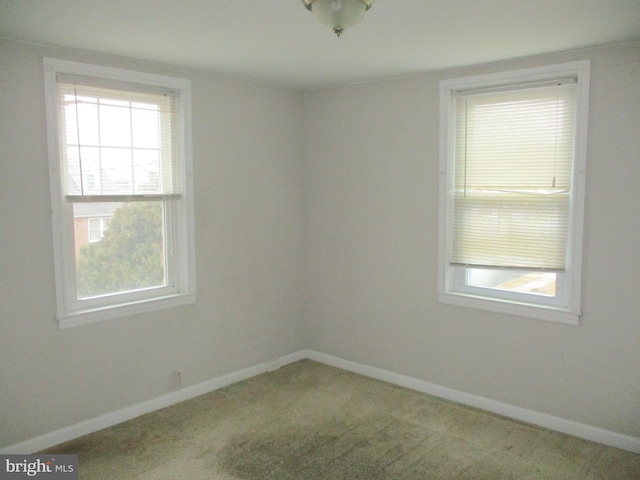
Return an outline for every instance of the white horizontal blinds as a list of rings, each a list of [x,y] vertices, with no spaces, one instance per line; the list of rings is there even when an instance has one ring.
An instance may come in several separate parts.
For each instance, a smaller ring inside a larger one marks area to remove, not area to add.
[[[565,268],[570,208],[570,198],[574,142],[576,91],[575,82],[499,92],[461,94],[457,97],[454,189],[453,200],[453,232],[451,263],[469,266],[536,269],[562,272]]]
[[[175,143],[180,141],[175,123],[175,99],[172,92],[136,85],[102,82],[80,77],[58,76],[58,90],[61,116],[60,121],[61,150],[64,194],[69,201],[87,201],[99,197],[115,197],[162,196],[180,194],[182,161],[175,153],[181,150]]]

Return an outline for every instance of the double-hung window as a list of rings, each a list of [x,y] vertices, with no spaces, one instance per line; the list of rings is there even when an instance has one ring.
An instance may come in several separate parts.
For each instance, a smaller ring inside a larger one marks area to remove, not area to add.
[[[56,280],[57,318],[61,328],[116,317],[195,302],[192,179],[190,149],[190,84],[188,80],[51,59],[44,60]]]
[[[497,74],[485,75],[442,81],[441,87],[440,243],[439,298],[440,302],[573,324],[577,324],[580,316],[580,294],[589,62],[584,61]]]

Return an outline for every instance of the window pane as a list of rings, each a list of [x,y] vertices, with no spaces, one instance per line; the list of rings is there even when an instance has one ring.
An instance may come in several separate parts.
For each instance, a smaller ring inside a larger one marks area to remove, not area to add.
[[[89,233],[89,242],[93,242],[101,240],[103,233],[101,227],[102,223],[101,218],[89,218],[88,223]]]
[[[133,104],[131,108],[133,137],[133,146],[137,148],[141,148],[160,149],[160,117],[159,108],[155,105]]]
[[[63,115],[63,122],[65,126],[65,135],[69,144],[78,145],[94,146],[99,144],[98,119],[98,107],[95,99],[79,96],[76,103],[74,95],[64,95],[63,100],[64,104]]]
[[[101,151],[101,169],[100,173],[103,181],[102,184],[103,190],[112,194],[129,194],[133,193],[132,171],[133,171],[132,162],[132,153],[130,149],[110,148],[103,148]]]
[[[160,180],[162,172],[160,158],[160,152],[157,150],[134,149],[133,152],[133,188],[135,192],[142,193],[154,193],[160,190]]]
[[[101,144],[105,146],[124,147],[131,147],[130,111],[126,102],[115,102],[111,101],[110,103],[120,103],[123,105],[117,106],[112,106],[102,105],[100,109],[100,136]],[[103,104],[108,101],[102,100]]]
[[[511,192],[487,191],[459,194],[454,192],[453,201],[456,212],[453,221],[453,249],[451,257],[452,263],[477,266],[497,266],[527,269],[565,270],[570,198],[568,193],[554,194],[539,193],[521,194]]]
[[[74,203],[74,237],[75,241],[77,298],[82,299],[103,295],[126,292],[165,285],[164,238],[163,202],[143,202],[105,203]],[[98,241],[93,241],[101,232],[88,232],[99,225],[103,232]]]
[[[507,291],[525,293],[548,296],[556,296],[556,273],[521,270],[503,269],[491,269],[467,268],[467,284],[471,286],[490,288]]]
[[[179,146],[178,132],[173,130],[174,106],[173,95],[162,93],[146,93],[86,85],[74,83],[59,83],[60,98],[63,105],[61,142],[64,147],[63,158],[65,194],[77,196],[166,194],[181,193],[179,188],[181,159],[175,146]],[[89,187],[85,179],[88,173],[94,174],[99,182],[99,188]]]

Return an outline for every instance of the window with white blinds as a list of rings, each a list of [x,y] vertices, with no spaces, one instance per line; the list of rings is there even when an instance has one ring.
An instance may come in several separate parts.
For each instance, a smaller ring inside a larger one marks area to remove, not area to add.
[[[61,329],[195,302],[195,273],[192,164],[190,142],[190,80],[173,77],[46,58],[44,67],[55,271],[56,277],[56,318]]]
[[[456,97],[456,117],[453,207],[453,237],[451,263],[479,267],[497,267],[565,271],[574,147],[576,90],[575,82],[489,93],[460,92]]]
[[[63,185],[67,201],[87,201],[96,196],[98,200],[108,196],[167,196],[181,193],[182,159],[180,153],[180,130],[175,127],[175,92],[162,89],[123,84],[119,82],[92,79],[60,74],[57,79],[58,99],[60,106],[60,129],[62,166],[64,174]]]
[[[581,314],[580,303],[581,266],[590,61],[574,62],[522,70],[441,81],[441,119],[439,296],[440,302],[573,324],[577,324]]]

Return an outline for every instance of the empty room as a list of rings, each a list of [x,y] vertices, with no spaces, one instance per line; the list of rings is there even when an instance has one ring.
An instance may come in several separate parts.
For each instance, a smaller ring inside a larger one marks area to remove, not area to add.
[[[639,479],[640,475],[640,4],[639,0],[261,0],[0,0],[0,478],[166,479]]]

